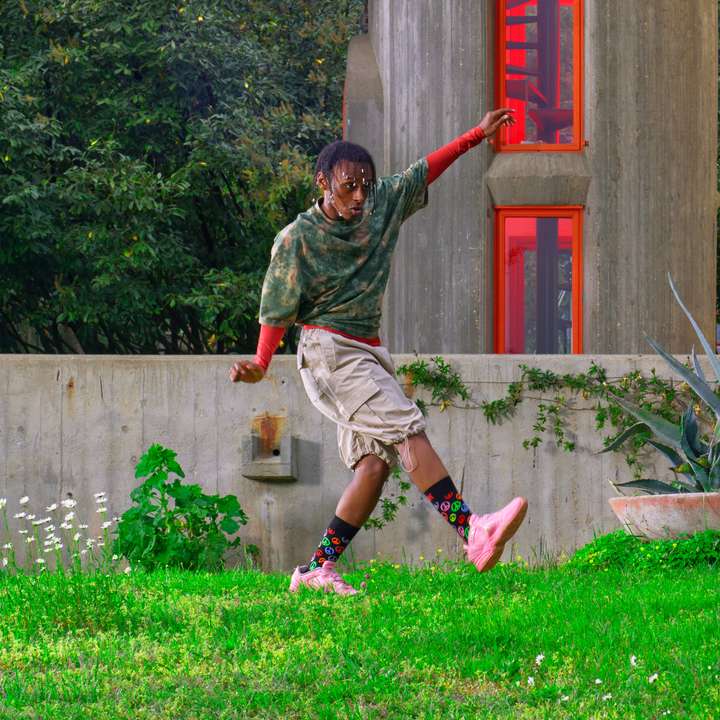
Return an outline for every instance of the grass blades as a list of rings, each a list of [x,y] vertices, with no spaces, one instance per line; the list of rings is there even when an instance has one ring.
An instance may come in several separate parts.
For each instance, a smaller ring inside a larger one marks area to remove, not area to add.
[[[563,566],[536,570],[508,564],[481,576],[469,565],[449,562],[416,568],[376,562],[345,575],[357,587],[364,578],[368,588],[357,597],[287,592],[289,576],[248,571],[208,574],[171,571],[150,574],[8,577],[0,579],[0,718],[48,717],[69,720],[92,717],[108,719],[305,718],[711,718],[720,704],[720,588],[718,571],[711,567],[630,569],[607,562],[600,568]],[[624,554],[630,545],[619,539],[613,552]]]

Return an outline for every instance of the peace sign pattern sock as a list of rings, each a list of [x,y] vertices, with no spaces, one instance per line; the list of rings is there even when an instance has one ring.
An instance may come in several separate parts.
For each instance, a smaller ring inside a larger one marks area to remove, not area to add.
[[[328,560],[337,561],[359,529],[349,524],[337,516],[334,516],[325,532],[321,541],[308,566],[309,571],[313,570],[322,565]]]
[[[450,477],[446,476],[425,491],[425,495],[432,504],[441,514],[456,530],[459,536],[466,542],[470,528],[469,521],[471,513],[470,508],[464,501]]]

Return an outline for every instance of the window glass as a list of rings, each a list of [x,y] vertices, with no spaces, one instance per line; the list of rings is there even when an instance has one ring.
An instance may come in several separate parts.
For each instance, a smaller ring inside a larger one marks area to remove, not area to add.
[[[572,293],[573,289],[572,266],[573,256],[572,219],[561,217],[504,217],[504,244],[502,262],[504,277],[503,315],[504,319],[504,352],[511,353],[563,354],[573,352],[572,333]]]
[[[515,108],[517,124],[503,131],[500,145],[576,145],[579,137],[575,107],[575,91],[579,60],[578,44],[575,35],[579,0],[505,0],[501,28],[504,38],[504,52],[500,58],[501,86],[501,104]]]

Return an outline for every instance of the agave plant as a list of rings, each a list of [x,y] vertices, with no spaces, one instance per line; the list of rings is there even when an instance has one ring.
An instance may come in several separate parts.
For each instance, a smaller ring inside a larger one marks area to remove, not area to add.
[[[708,440],[702,438],[692,402],[682,415],[679,424],[675,424],[660,416],[636,405],[621,396],[615,396],[613,400],[638,421],[626,430],[601,452],[613,451],[632,436],[641,431],[650,431],[653,436],[648,442],[670,460],[674,478],[667,481],[656,479],[643,479],[613,484],[617,487],[635,488],[650,494],[702,492],[715,492],[720,490],[720,399],[706,379],[693,346],[691,355],[694,372],[681,363],[651,338],[647,338],[650,345],[692,389],[700,401],[713,412],[716,420],[713,431]],[[668,277],[673,294],[692,325],[707,356],[716,378],[720,383],[720,360],[680,297],[669,273]]]

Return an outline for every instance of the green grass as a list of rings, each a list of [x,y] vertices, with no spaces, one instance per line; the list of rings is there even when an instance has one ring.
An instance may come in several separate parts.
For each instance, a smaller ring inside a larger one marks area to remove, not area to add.
[[[720,573],[708,567],[629,572],[616,567],[595,571],[567,567],[534,570],[504,565],[483,576],[466,564],[411,568],[375,563],[367,569],[367,590],[350,599],[314,593],[288,594],[288,576],[247,571],[211,575],[172,571],[151,574],[6,577],[0,580],[0,718],[80,719],[329,718],[717,718],[720,705]],[[366,571],[358,568],[346,576],[358,586]]]

